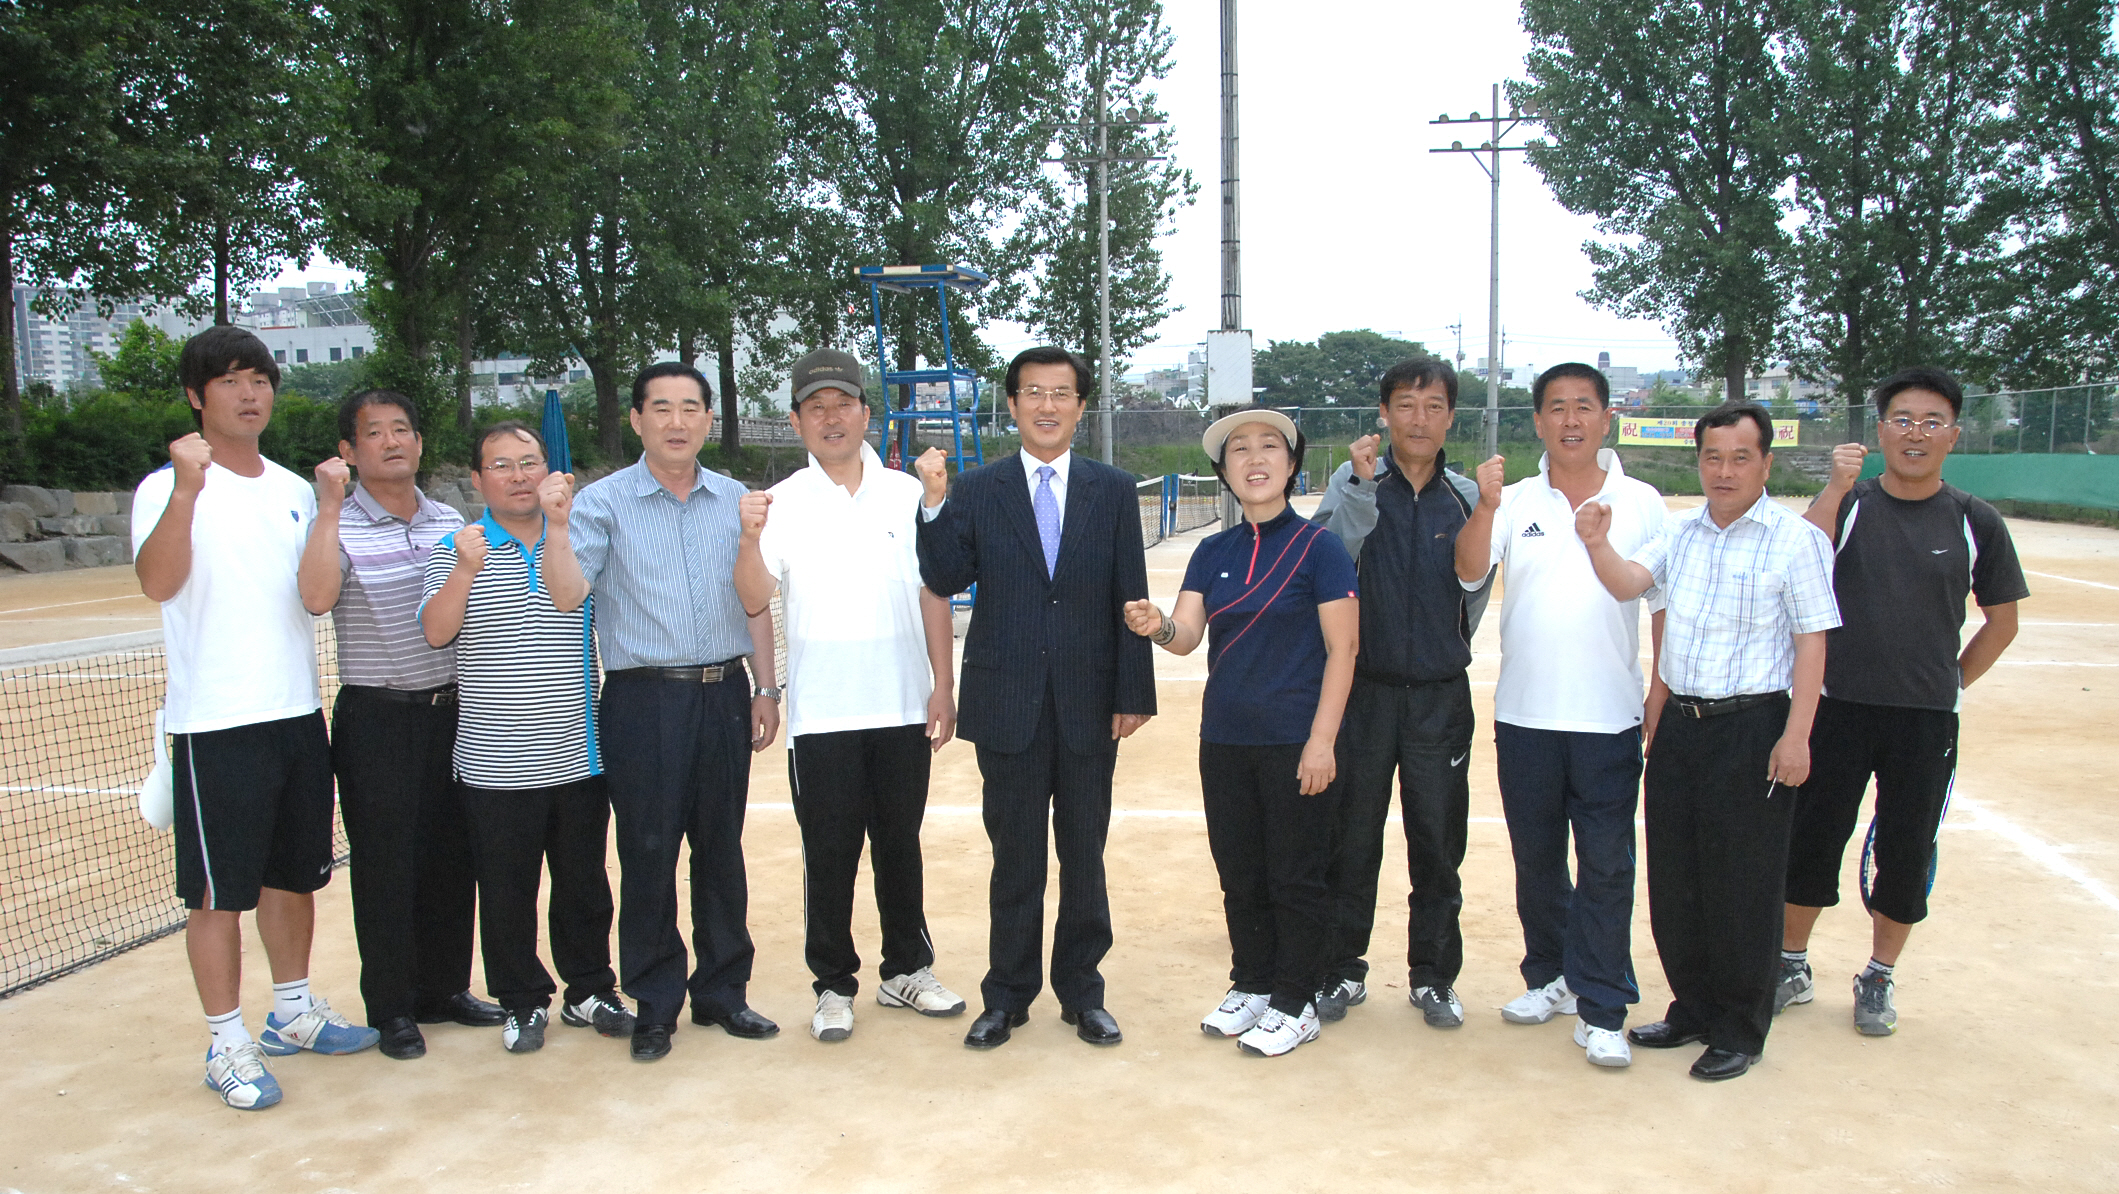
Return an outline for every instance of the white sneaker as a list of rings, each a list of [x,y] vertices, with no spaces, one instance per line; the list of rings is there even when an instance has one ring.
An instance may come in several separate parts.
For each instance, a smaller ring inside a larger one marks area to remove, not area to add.
[[[1208,1035],[1225,1038],[1241,1036],[1258,1023],[1271,1004],[1269,996],[1262,994],[1248,994],[1232,989],[1216,1010],[1208,1014],[1201,1022],[1201,1030]]]
[[[1259,1056],[1274,1057],[1289,1053],[1302,1044],[1317,1039],[1322,1028],[1313,1004],[1306,1004],[1300,1017],[1290,1017],[1268,1006],[1255,1026],[1242,1034],[1238,1041],[1240,1050]]]
[[[966,1002],[941,984],[926,966],[918,970],[883,981],[877,988],[877,1003],[887,1007],[909,1008],[926,1016],[941,1017],[958,1015],[966,1009]]]
[[[810,1029],[812,1037],[821,1042],[834,1042],[848,1039],[853,1028],[854,1017],[851,997],[827,990],[819,994]]]
[[[215,1090],[228,1107],[245,1110],[263,1109],[281,1102],[282,1091],[264,1064],[260,1048],[254,1040],[224,1051],[208,1054],[203,1084]]]
[[[1575,1015],[1577,1011],[1577,998],[1569,989],[1563,975],[1544,987],[1528,990],[1521,996],[1502,1007],[1501,1014],[1508,1022],[1524,1024],[1544,1024],[1557,1015]]]
[[[1592,1064],[1614,1068],[1630,1067],[1631,1061],[1630,1048],[1621,1031],[1602,1029],[1578,1020],[1574,1033],[1574,1043],[1587,1049],[1587,1059]]]

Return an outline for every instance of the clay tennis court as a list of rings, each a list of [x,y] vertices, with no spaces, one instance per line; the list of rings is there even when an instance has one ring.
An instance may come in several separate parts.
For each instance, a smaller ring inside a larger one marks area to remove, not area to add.
[[[1371,1000],[1288,1058],[1252,1059],[1195,1027],[1225,989],[1228,960],[1215,875],[1206,848],[1194,757],[1205,658],[1157,657],[1161,714],[1121,749],[1107,861],[1117,944],[1103,967],[1125,1044],[1096,1051],[1064,1029],[1048,993],[1007,1047],[979,1054],[960,1045],[969,1017],[933,1020],[876,1007],[864,989],[851,1041],[821,1046],[805,1033],[813,998],[801,956],[801,863],[780,742],[755,760],[747,841],[757,964],[751,1003],[784,1026],[779,1038],[754,1043],[684,1024],[669,1060],[636,1066],[622,1043],[555,1026],[541,1054],[506,1055],[494,1030],[431,1026],[424,1061],[302,1055],[275,1062],[287,1100],[265,1114],[232,1113],[199,1083],[206,1034],[177,936],[0,1002],[0,1191],[111,1190],[1326,1190],[2119,1188],[2119,816],[2111,729],[2119,712],[2119,531],[2011,520],[2033,594],[2014,647],[1966,697],[1957,796],[1943,835],[1933,910],[1899,967],[1897,1037],[1865,1039],[1851,1029],[1849,983],[1869,949],[1848,857],[1847,904],[1825,914],[1811,948],[1820,995],[1777,1021],[1763,1064],[1739,1081],[1707,1086],[1685,1076],[1694,1051],[1637,1050],[1630,1071],[1592,1068],[1571,1041],[1572,1017],[1532,1028],[1504,1023],[1495,1009],[1522,990],[1508,846],[1494,783],[1490,718],[1499,618],[1488,615],[1471,672],[1480,709],[1465,890],[1464,1028],[1433,1031],[1405,1001],[1403,838],[1387,852]],[[953,742],[937,760],[926,832],[928,911],[941,979],[973,1000],[984,965],[987,861],[973,748]],[[0,580],[0,646],[151,628],[155,617],[123,568]],[[320,992],[360,1019],[346,882],[321,892],[313,974]],[[1633,1022],[1657,1018],[1668,1001],[1639,892],[1633,950],[1643,996]],[[1155,597],[1172,600],[1197,532],[1150,549]],[[243,990],[251,1021],[268,1005],[269,979],[253,934]],[[877,926],[864,884],[855,923],[872,971]]]

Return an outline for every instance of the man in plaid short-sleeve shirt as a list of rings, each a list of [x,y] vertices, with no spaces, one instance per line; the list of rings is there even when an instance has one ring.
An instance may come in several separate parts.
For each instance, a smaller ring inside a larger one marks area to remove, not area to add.
[[[1621,602],[1657,587],[1667,599],[1661,673],[1670,694],[1651,741],[1644,783],[1651,923],[1673,998],[1664,1020],[1628,1031],[1633,1044],[1664,1049],[1704,1041],[1708,1046],[1690,1073],[1709,1082],[1739,1076],[1759,1059],[1772,1020],[1785,874],[1796,789],[1810,771],[1809,736],[1822,682],[1826,632],[1841,622],[1833,592],[1831,546],[1821,532],[1765,495],[1773,432],[1769,413],[1755,403],[1734,402],[1712,410],[1697,423],[1695,442],[1706,505],[1672,518],[1655,540],[1623,560],[1608,542],[1609,509],[1592,501],[1578,511],[1577,528],[1603,584]]]

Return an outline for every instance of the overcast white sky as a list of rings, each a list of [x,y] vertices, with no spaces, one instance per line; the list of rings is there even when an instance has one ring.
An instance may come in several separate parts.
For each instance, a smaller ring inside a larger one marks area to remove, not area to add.
[[[1396,332],[1452,354],[1456,338],[1447,328],[1462,318],[1467,364],[1486,356],[1489,199],[1487,177],[1468,156],[1428,153],[1453,139],[1481,142],[1476,126],[1429,127],[1435,115],[1488,112],[1491,84],[1521,75],[1527,41],[1512,3],[1405,4],[1400,0],[1331,0],[1302,4],[1244,0],[1239,19],[1244,318],[1263,348],[1274,339],[1312,339],[1324,332],[1361,327]],[[1611,352],[1613,363],[1651,369],[1677,366],[1676,346],[1655,323],[1618,319],[1576,297],[1590,283],[1590,266],[1579,246],[1594,233],[1592,220],[1562,210],[1520,153],[1503,161],[1501,292],[1506,364],[1539,366]],[[1162,245],[1181,311],[1163,323],[1155,342],[1135,356],[1135,369],[1179,364],[1219,319],[1219,0],[1165,0],[1166,19],[1177,35],[1175,68],[1160,91],[1178,135],[1178,157],[1201,185],[1200,196]],[[356,275],[320,261],[285,277],[348,281]],[[999,326],[990,337],[1004,354],[1028,345],[1019,328]]]

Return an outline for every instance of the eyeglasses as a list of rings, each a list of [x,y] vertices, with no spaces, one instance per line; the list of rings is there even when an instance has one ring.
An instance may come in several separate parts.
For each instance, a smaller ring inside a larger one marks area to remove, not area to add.
[[[1018,392],[1018,397],[1034,402],[1047,398],[1059,401],[1070,401],[1079,397],[1079,392],[1071,387],[1046,388],[1032,385],[1024,387]]]
[[[1935,435],[1946,429],[1952,428],[1956,425],[1933,417],[1917,421],[1906,415],[1901,415],[1886,419],[1885,423],[1893,428],[1901,434],[1909,434],[1917,428],[1925,435]]]
[[[547,462],[541,458],[524,457],[518,460],[493,459],[487,462],[484,467],[485,471],[497,475],[506,475],[514,473],[528,474],[545,468]]]

